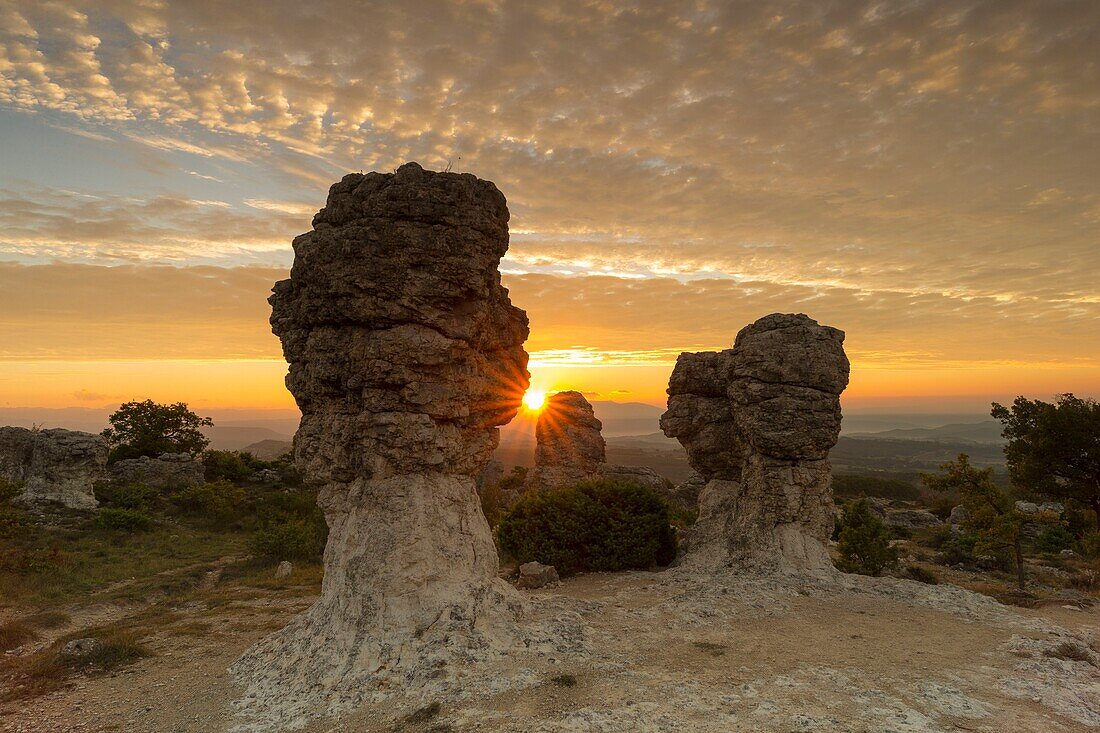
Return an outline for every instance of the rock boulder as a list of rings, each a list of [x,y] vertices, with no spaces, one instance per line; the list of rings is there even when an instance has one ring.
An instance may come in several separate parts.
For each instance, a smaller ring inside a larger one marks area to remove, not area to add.
[[[0,477],[23,486],[21,500],[29,505],[58,504],[73,509],[93,509],[98,505],[93,490],[94,482],[104,478],[109,446],[103,437],[83,432],[55,428],[36,430],[17,427],[0,427]]]
[[[147,456],[131,459],[117,460],[109,466],[111,481],[118,484],[139,483],[155,488],[164,489],[175,489],[204,483],[204,465],[202,461],[187,453],[165,453],[155,458]]]

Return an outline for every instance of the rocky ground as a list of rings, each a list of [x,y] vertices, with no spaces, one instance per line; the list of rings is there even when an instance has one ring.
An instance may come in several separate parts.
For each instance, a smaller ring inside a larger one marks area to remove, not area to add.
[[[453,693],[388,691],[388,700],[367,704],[341,718],[306,722],[306,731],[801,731],[1081,731],[1100,728],[1100,609],[1066,604],[1019,610],[949,585],[929,586],[906,581],[843,576],[834,581],[738,580],[723,582],[675,572],[594,574],[568,579],[556,588],[524,592],[532,602],[531,623],[577,614],[585,630],[583,641],[572,640],[561,653],[516,653],[495,662],[440,673],[457,684]],[[42,697],[0,705],[0,731],[220,731],[249,723],[235,714],[232,702],[240,694],[225,670],[253,641],[279,627],[311,602],[315,578],[285,581],[206,588],[170,607],[87,609],[96,620],[142,613],[143,642],[154,654],[110,676],[74,679],[69,687]],[[89,621],[74,616],[70,626]]]

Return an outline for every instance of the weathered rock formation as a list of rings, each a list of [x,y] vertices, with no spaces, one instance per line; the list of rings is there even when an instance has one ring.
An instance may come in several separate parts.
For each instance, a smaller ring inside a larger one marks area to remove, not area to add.
[[[536,424],[536,443],[535,466],[529,473],[524,487],[529,490],[543,490],[572,485],[584,480],[605,479],[634,483],[665,494],[667,482],[649,467],[606,464],[605,442],[602,436],[602,423],[595,416],[592,406],[580,392],[564,391],[549,396]]]
[[[652,490],[667,497],[670,493],[669,486],[665,479],[652,469],[645,466],[638,466],[604,463],[598,467],[598,476],[604,479],[636,484]]]
[[[111,481],[118,484],[137,483],[160,489],[175,489],[204,483],[204,463],[188,453],[165,453],[155,458],[147,456],[131,459],[117,460],[109,466]]]
[[[835,524],[828,451],[837,442],[841,421],[839,396],[848,383],[849,363],[842,348],[844,333],[821,325],[804,315],[771,314],[740,330],[732,350],[681,354],[670,379],[668,411],[660,419],[664,433],[681,441],[693,468],[708,482],[700,495],[700,511],[683,564],[707,569],[752,566],[762,569],[832,570],[825,546]]]
[[[671,501],[683,507],[694,509],[698,509],[700,494],[708,481],[697,472],[693,470],[686,479],[668,491],[668,496]]]
[[[579,391],[562,391],[549,396],[536,424],[536,442],[535,465],[528,475],[527,486],[535,491],[571,485],[598,477],[600,465],[605,463],[605,442],[601,434],[602,424],[595,416],[592,406]]]
[[[52,429],[33,430],[17,427],[0,427],[0,477],[23,486],[21,500],[26,504],[37,505],[53,503],[74,509],[93,509],[98,505],[93,490],[94,483],[103,477],[108,455],[107,442],[102,436],[56,428]]]
[[[392,174],[350,174],[331,187],[326,206],[314,217],[314,230],[295,238],[292,277],[274,285],[271,322],[289,364],[287,383],[303,414],[295,440],[295,460],[304,477],[315,485],[330,529],[321,597],[308,612],[249,651],[233,669],[250,685],[244,711],[278,706],[282,716],[322,704],[331,710],[389,684],[395,690],[427,676],[445,680],[452,664],[510,644],[519,596],[497,575],[498,557],[475,491],[475,480],[498,441],[497,427],[514,418],[527,385],[527,315],[511,304],[497,267],[508,246],[508,211],[504,197],[493,184],[468,174],[434,173],[409,162]]]

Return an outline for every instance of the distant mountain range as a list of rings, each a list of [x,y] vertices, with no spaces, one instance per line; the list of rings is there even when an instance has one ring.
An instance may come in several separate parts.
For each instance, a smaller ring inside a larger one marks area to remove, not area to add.
[[[890,439],[940,441],[1002,445],[1005,441],[1001,434],[1003,426],[998,420],[988,420],[976,423],[956,423],[933,427],[901,428],[872,432],[844,432],[851,437],[871,437],[881,439]]]
[[[963,451],[978,465],[1004,466],[1000,423],[977,415],[941,414],[868,414],[853,412],[844,416],[842,437],[830,456],[836,471],[851,473],[892,473],[914,477],[916,472],[933,470]],[[660,433],[658,421],[664,409],[645,403],[596,400],[592,403],[597,417],[602,421],[609,462],[649,466],[673,481],[682,480],[690,471],[681,445]],[[245,450],[268,460],[289,451],[299,418],[295,410],[199,410],[215,419],[215,426],[203,429],[215,450]],[[56,427],[98,432],[107,425],[108,408],[0,408],[0,425]],[[523,411],[512,422],[501,429],[501,439],[495,457],[507,465],[533,465],[536,417]]]

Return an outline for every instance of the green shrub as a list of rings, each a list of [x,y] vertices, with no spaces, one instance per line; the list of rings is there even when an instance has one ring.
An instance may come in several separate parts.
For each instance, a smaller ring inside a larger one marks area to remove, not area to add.
[[[518,497],[522,492],[528,469],[522,466],[514,466],[510,472],[502,477],[498,482],[484,486],[479,492],[479,498],[482,510],[490,527],[495,529],[504,515],[507,502],[514,497]]]
[[[941,549],[956,536],[950,525],[939,525],[919,532],[918,543],[933,549]]]
[[[211,482],[223,481],[240,482],[245,480],[257,471],[268,466],[267,462],[257,459],[248,452],[213,450],[206,450],[203,455],[204,468],[206,481]]]
[[[1033,543],[1034,548],[1037,552],[1054,555],[1059,553],[1063,550],[1072,548],[1075,540],[1074,536],[1066,527],[1059,525],[1050,525],[1043,528],[1036,537]]]
[[[22,493],[22,486],[0,477],[0,539],[13,537],[21,531],[25,526],[22,512],[15,502]]]
[[[181,512],[218,526],[226,526],[239,522],[252,515],[253,508],[248,496],[248,492],[226,480],[217,481],[185,487],[172,495],[171,502]]]
[[[833,491],[835,496],[845,498],[857,498],[861,496],[871,496],[889,499],[910,501],[920,499],[921,495],[920,489],[912,483],[903,480],[865,475],[838,474],[833,476],[832,483]]]
[[[658,492],[634,484],[607,480],[594,480],[557,490],[530,493],[522,497],[502,520],[497,529],[497,538],[503,551],[521,563],[534,560],[554,566],[562,576],[585,571],[610,571],[628,569],[642,569],[670,563],[676,556],[676,537],[670,524],[668,503]]]
[[[257,531],[250,539],[250,550],[254,556],[265,561],[299,560],[316,561],[321,558],[324,548],[325,540],[315,523],[298,519],[271,524]]]
[[[840,523],[841,528],[838,541],[838,549],[840,556],[837,567],[844,572],[876,576],[887,568],[896,566],[898,558],[897,548],[890,547],[890,532],[880,519],[871,513],[867,499],[861,498],[845,506]]]
[[[149,511],[157,507],[161,501],[161,493],[156,489],[140,483],[134,483],[119,485],[106,483],[95,486],[95,495],[102,507],[145,511]]]
[[[954,535],[943,544],[940,549],[943,555],[942,561],[944,565],[972,564],[976,561],[975,548],[978,539],[973,535],[965,534]]]
[[[902,576],[908,579],[927,584],[933,585],[937,585],[939,581],[938,576],[933,572],[921,566],[915,565],[907,565],[902,572]]]
[[[1078,543],[1079,550],[1081,554],[1088,558],[1100,558],[1100,531],[1092,530],[1084,535]]]
[[[116,508],[104,508],[99,511],[94,521],[97,527],[104,529],[134,533],[150,529],[153,523],[152,518],[140,510]]]

